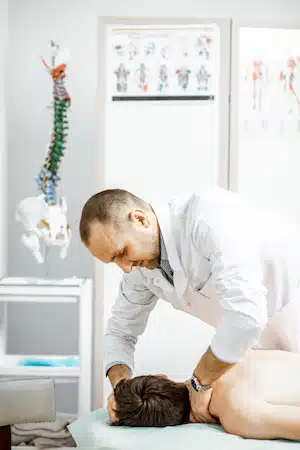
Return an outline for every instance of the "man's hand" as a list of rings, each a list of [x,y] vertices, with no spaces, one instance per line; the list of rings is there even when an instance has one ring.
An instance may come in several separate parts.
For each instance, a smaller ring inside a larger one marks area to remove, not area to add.
[[[201,384],[206,385],[212,384],[234,365],[233,363],[228,363],[221,361],[214,355],[209,347],[201,359],[194,371],[194,374],[201,383]],[[197,392],[193,389],[189,379],[186,383],[189,390],[191,406],[191,411],[190,422],[207,423],[219,423],[209,412],[209,405],[211,398],[213,388],[201,392]]]
[[[111,368],[108,372],[108,376],[110,381],[113,388],[114,389],[117,384],[123,379],[127,379],[131,378],[131,371],[127,366],[120,364],[121,365],[116,365]],[[107,408],[111,422],[114,423],[117,421],[117,415],[115,411],[117,410],[117,406],[114,394],[114,392],[112,392],[108,398],[107,404]]]
[[[191,404],[190,423],[218,423],[218,421],[210,414],[209,409],[209,404],[211,399],[212,393],[213,388],[205,391],[200,392],[196,392],[191,385],[190,379],[185,382],[185,383],[189,391],[190,402]]]
[[[116,400],[115,399],[113,391],[108,398],[107,407],[107,408],[111,422],[114,423],[117,421],[117,416],[116,412],[117,408]]]

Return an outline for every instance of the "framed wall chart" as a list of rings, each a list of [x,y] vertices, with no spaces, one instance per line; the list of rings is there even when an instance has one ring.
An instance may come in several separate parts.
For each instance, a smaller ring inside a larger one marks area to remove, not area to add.
[[[205,25],[173,26],[137,26],[112,28],[108,37],[110,42],[109,61],[109,83],[112,101],[163,100],[214,100],[216,93],[217,60],[219,53],[219,28],[213,24],[203,24]]]

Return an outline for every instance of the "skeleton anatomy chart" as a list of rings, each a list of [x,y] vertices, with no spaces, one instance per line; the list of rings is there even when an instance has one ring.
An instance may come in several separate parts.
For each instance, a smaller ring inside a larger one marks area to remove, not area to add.
[[[131,27],[111,28],[108,34],[107,71],[107,77],[110,95],[113,100],[143,100],[202,99],[214,100],[216,92],[216,76],[218,72],[219,54],[219,28],[213,24],[211,25],[180,27]]]

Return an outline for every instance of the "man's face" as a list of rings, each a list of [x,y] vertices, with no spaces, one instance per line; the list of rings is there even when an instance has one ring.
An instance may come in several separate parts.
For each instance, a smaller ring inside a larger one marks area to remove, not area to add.
[[[158,268],[160,253],[159,230],[155,215],[139,210],[135,209],[128,214],[124,219],[124,221],[117,226],[110,224],[104,224],[100,222],[95,222],[91,224],[88,248],[94,257],[105,263],[115,262],[124,272],[129,273],[134,266],[145,267],[151,269]]]

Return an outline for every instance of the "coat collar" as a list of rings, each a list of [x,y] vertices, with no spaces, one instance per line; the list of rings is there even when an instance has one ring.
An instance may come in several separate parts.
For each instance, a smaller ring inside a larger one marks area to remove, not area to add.
[[[181,264],[180,258],[176,246],[174,232],[172,228],[172,218],[170,208],[170,204],[166,202],[157,202],[153,201],[150,204],[154,211],[156,215],[164,242],[168,257],[169,263],[174,272],[174,286],[177,294],[180,299],[185,291],[187,284],[187,279],[185,273]]]
[[[164,241],[163,235],[162,234],[160,230],[160,232],[160,263],[165,260],[168,260],[168,256],[166,248]]]

